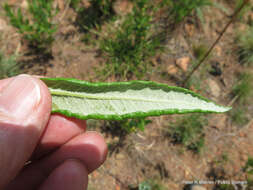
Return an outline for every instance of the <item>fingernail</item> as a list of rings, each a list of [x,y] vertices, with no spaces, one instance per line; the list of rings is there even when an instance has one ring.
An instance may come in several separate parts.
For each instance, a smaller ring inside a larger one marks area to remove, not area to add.
[[[40,87],[32,77],[28,75],[19,75],[12,80],[9,85],[6,86],[0,93],[0,110],[3,114],[12,118],[24,120],[35,111],[40,101],[41,97]]]

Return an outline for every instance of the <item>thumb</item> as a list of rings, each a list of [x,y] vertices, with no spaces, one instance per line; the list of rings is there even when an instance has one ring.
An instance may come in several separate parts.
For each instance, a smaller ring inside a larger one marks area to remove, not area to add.
[[[0,189],[16,176],[16,175],[30,157],[49,118],[51,109],[51,97],[47,87],[43,82],[36,78],[34,78],[28,75],[19,75],[19,76],[12,78],[0,80],[0,169]]]

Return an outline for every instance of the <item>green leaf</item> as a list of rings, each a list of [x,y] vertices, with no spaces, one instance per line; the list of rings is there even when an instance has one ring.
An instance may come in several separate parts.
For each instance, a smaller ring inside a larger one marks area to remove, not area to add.
[[[42,78],[42,79],[48,87],[52,96],[52,112],[60,113],[70,117],[74,117],[82,119],[93,119],[116,120],[120,120],[130,118],[134,118],[150,116],[158,116],[166,114],[191,113],[195,112],[214,113],[221,113],[230,110],[230,108],[218,105],[189,90],[178,87],[174,87],[149,81],[113,82],[115,83],[92,83],[75,79],[59,78]]]
[[[138,190],[152,190],[152,189],[151,185],[147,182],[142,182],[142,183],[138,185]]]

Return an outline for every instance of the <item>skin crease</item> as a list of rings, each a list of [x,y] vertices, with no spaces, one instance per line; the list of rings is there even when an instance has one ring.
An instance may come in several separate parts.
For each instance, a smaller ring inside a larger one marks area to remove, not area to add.
[[[0,80],[0,169],[0,189],[17,189],[21,190],[38,189],[65,189],[82,190],[87,187],[88,181],[88,174],[96,169],[105,161],[107,153],[107,146],[102,136],[95,132],[86,132],[86,122],[56,114],[51,115],[51,96],[45,84],[37,78],[27,75],[21,75],[16,77]],[[28,160],[29,164],[25,165]]]

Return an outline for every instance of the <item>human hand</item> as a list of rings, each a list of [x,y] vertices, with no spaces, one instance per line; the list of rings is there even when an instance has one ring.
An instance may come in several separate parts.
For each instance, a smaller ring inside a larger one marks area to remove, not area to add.
[[[46,85],[37,78],[26,75],[20,75],[16,77],[0,80],[0,189],[15,190],[13,189],[26,190],[32,189],[47,190],[69,190],[86,190],[88,181],[88,174],[100,166],[105,160],[107,152],[107,147],[102,136],[95,132],[85,132],[86,125],[85,121],[80,120],[73,118],[67,118],[63,116],[55,114],[51,114],[51,96]]]

